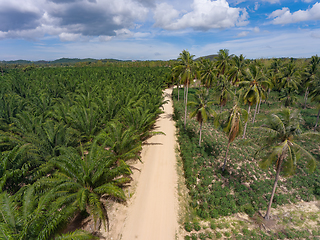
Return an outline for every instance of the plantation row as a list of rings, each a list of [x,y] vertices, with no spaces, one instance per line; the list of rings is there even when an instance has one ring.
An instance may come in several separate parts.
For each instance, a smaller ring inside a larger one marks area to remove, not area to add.
[[[190,208],[186,214],[184,227],[186,231],[185,239],[213,239],[222,237],[264,239],[302,238],[301,229],[287,227],[282,231],[250,231],[245,223],[227,222],[227,229],[212,227],[208,228],[207,221],[213,226],[221,224],[223,217],[234,216],[238,213],[246,213],[256,222],[260,222],[260,228],[264,226],[272,216],[271,206],[276,207],[280,205],[320,199],[320,171],[319,167],[320,155],[319,149],[320,137],[317,124],[319,119],[320,99],[320,61],[316,55],[310,60],[275,59],[269,60],[247,60],[242,56],[229,56],[227,50],[220,50],[215,61],[203,59],[197,62],[186,50],[182,52],[172,72],[172,79],[178,86],[173,92],[174,105],[178,131],[178,138],[183,165],[186,185],[189,190]],[[312,236],[316,237],[320,235],[319,226],[315,226]],[[250,114],[251,106],[256,109]],[[183,89],[179,89],[179,84],[183,84]],[[317,215],[315,221],[320,220]]]
[[[62,234],[72,220],[85,218],[91,216],[94,232],[108,224],[106,200],[126,201],[124,189],[131,181],[131,168],[127,161],[138,159],[144,141],[155,133],[152,126],[161,112],[160,108],[163,104],[162,91],[168,69],[156,67],[150,68],[85,67],[83,68],[32,68],[27,71],[15,70],[7,70],[0,78],[1,85],[0,94],[0,239],[62,239],[92,239],[93,235],[79,230],[69,233]]]

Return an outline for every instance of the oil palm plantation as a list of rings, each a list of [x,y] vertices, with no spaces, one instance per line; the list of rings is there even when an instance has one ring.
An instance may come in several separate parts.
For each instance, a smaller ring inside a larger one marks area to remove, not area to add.
[[[262,160],[259,165],[263,168],[267,168],[271,165],[275,165],[276,171],[275,179],[267,211],[264,219],[269,219],[270,217],[271,206],[281,171],[283,171],[285,175],[294,175],[297,163],[301,155],[304,155],[308,160],[307,168],[311,171],[315,170],[316,164],[315,158],[295,141],[299,139],[310,136],[320,138],[319,134],[312,132],[301,133],[300,124],[302,120],[301,116],[297,110],[284,109],[276,113],[271,114],[263,125],[258,128],[261,132],[265,132],[265,137],[261,137],[262,144],[260,150],[256,153],[261,155]]]
[[[198,122],[200,126],[199,135],[199,147],[201,147],[202,126],[207,120],[209,116],[215,116],[216,114],[214,110],[210,107],[213,105],[213,101],[211,100],[209,95],[207,91],[205,89],[202,89],[198,90],[195,97],[195,101],[189,101],[188,104],[190,106],[194,109],[190,114],[190,118],[196,117],[196,119]]]

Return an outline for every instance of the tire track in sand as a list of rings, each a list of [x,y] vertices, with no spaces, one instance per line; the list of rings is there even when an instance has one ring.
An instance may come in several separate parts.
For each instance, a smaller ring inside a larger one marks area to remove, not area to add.
[[[121,240],[174,240],[178,231],[178,207],[177,186],[176,157],[175,151],[176,143],[174,122],[172,119],[173,110],[171,96],[172,89],[167,89],[164,93],[168,103],[164,105],[164,113],[162,113],[156,123],[156,131],[162,131],[167,135],[158,135],[154,136],[148,140],[148,144],[143,147],[142,156],[143,167],[137,185],[135,196],[133,202],[129,207],[127,217],[124,223],[124,227],[121,236]]]

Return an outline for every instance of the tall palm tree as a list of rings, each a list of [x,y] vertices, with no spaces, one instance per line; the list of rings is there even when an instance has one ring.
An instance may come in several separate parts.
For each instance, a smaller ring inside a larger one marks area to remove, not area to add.
[[[193,79],[197,77],[199,80],[200,76],[200,73],[199,75],[197,63],[193,61],[194,55],[190,55],[189,51],[184,50],[179,54],[180,56],[178,59],[179,64],[172,69],[176,72],[176,77],[181,77],[181,81],[184,85],[185,91],[185,108],[184,123],[184,127],[186,127],[187,110],[188,94],[188,89],[190,84]]]
[[[218,70],[218,76],[220,75],[224,75],[228,70],[229,69],[230,61],[233,56],[234,55],[229,55],[229,50],[227,49],[220,49],[216,58],[217,60],[216,65]]]
[[[214,88],[215,92],[219,93],[219,98],[220,112],[222,112],[222,107],[226,105],[226,104],[233,94],[233,93],[231,90],[231,84],[230,82],[225,75],[220,75],[217,80],[216,87]]]
[[[312,102],[316,102],[317,104],[317,109],[319,109],[317,116],[317,119],[314,127],[314,131],[316,131],[318,125],[320,114],[320,81],[319,81],[314,85],[318,86],[310,93],[311,99]]]
[[[200,126],[199,137],[199,147],[201,147],[201,146],[202,124],[206,122],[208,118],[208,116],[215,116],[216,114],[214,110],[210,107],[213,105],[213,101],[211,100],[209,95],[207,91],[204,89],[200,89],[202,90],[197,91],[195,99],[195,101],[189,101],[188,104],[189,105],[196,109],[190,113],[190,118],[192,118],[196,116],[196,120],[198,121]]]
[[[320,58],[316,55],[317,56],[312,56],[310,63],[304,70],[302,74],[305,79],[304,84],[305,82],[306,89],[304,99],[304,109],[306,108],[306,104],[309,92],[309,89],[310,85],[314,84],[316,79],[316,75],[320,62]]]
[[[301,154],[305,155],[309,160],[307,165],[310,171],[314,170],[316,166],[316,162],[314,158],[311,154],[294,141],[307,136],[320,137],[319,134],[312,132],[307,132],[302,135],[299,124],[302,120],[301,116],[297,110],[285,109],[276,114],[271,114],[267,119],[266,123],[259,127],[259,131],[265,131],[266,133],[265,137],[259,137],[263,144],[257,153],[263,153],[262,160],[259,165],[263,168],[266,168],[275,163],[276,168],[276,173],[275,180],[265,218],[269,220],[271,207],[281,169],[286,175],[290,175],[294,174],[296,164],[299,159]]]
[[[247,122],[248,115],[247,111],[239,107],[238,103],[235,103],[232,109],[223,113],[218,117],[222,119],[221,126],[223,127],[223,131],[227,134],[228,138],[228,143],[227,147],[226,154],[222,171],[224,171],[227,159],[229,147],[230,145],[235,139],[237,137],[241,134],[243,126],[243,121]],[[226,115],[227,113],[227,119],[223,121],[223,116]]]
[[[215,66],[214,62],[208,59],[202,59],[201,61],[200,72],[202,84],[209,90],[216,81],[217,70],[215,67]]]
[[[245,80],[240,83],[242,87],[243,95],[243,100],[246,105],[247,102],[249,106],[248,110],[248,114],[250,114],[251,106],[256,103],[255,115],[254,113],[253,122],[254,123],[258,105],[260,101],[264,98],[264,90],[265,90],[268,83],[263,74],[263,72],[258,65],[254,64],[251,64],[246,71]],[[246,121],[243,133],[243,138],[245,138],[246,130],[248,121]]]
[[[245,71],[247,66],[246,61],[243,55],[242,54],[239,56],[236,55],[232,57],[231,62],[231,66],[228,72],[227,73],[229,81],[235,86],[238,85],[241,80],[245,74]]]

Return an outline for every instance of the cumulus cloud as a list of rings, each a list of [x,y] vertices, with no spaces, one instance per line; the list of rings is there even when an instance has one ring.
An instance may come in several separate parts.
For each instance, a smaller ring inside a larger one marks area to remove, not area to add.
[[[72,41],[72,39],[78,39],[79,35],[86,36],[117,36],[115,31],[126,28],[134,28],[137,21],[144,21],[148,14],[149,10],[146,6],[152,5],[154,0],[22,0],[0,0],[0,31],[5,32],[7,37],[25,37],[28,31],[30,32],[29,37],[48,34],[53,34],[60,37],[62,41]]]
[[[311,9],[305,10],[301,10],[291,13],[289,8],[284,7],[280,10],[277,10],[273,12],[269,15],[269,18],[273,18],[272,23],[275,24],[286,24],[299,22],[313,20],[320,20],[320,3],[318,2],[316,3],[315,3]]]
[[[170,5],[166,3],[158,4],[157,3],[154,15],[155,22],[154,26],[162,28],[168,30],[178,30],[188,28],[192,28],[197,30],[201,30],[205,31],[214,28],[228,28],[236,26],[243,26],[249,23],[247,22],[248,15],[246,9],[236,8],[231,8],[226,0],[218,0],[214,1],[208,0],[194,0],[191,6],[192,10],[184,14],[176,10]]]

